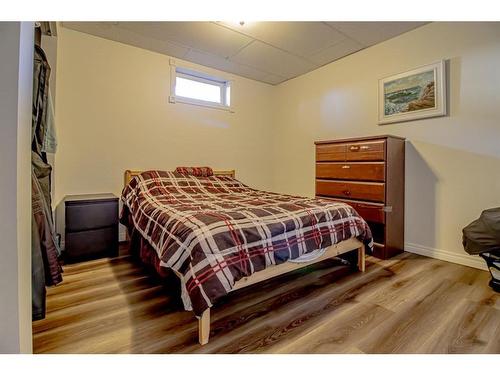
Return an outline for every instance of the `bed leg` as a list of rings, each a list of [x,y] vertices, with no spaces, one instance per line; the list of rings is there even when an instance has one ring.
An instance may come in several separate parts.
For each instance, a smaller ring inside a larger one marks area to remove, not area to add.
[[[198,324],[199,342],[202,346],[203,345],[207,344],[209,340],[210,328],[210,308],[207,308],[202,314],[200,318]]]
[[[363,244],[358,250],[358,268],[361,272],[365,272],[365,247]]]

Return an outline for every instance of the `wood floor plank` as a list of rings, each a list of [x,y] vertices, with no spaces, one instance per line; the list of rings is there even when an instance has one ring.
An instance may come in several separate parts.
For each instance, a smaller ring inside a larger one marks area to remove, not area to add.
[[[95,320],[112,313],[122,308],[128,308],[132,309],[138,304],[142,302],[158,298],[165,301],[171,309],[179,308],[180,305],[168,295],[162,285],[153,285],[128,294],[118,294],[104,300],[96,300],[83,304],[75,304],[59,310],[47,312],[48,318],[42,321],[35,322],[33,325],[33,333],[38,333],[46,331],[54,331],[61,327],[65,327],[71,324],[76,324]]]
[[[377,287],[372,289],[371,293],[366,293],[363,297],[363,301],[368,301],[393,311],[397,311],[399,307],[406,302],[414,300],[419,293],[421,288],[425,287],[426,283],[435,276],[441,269],[446,268],[447,264],[430,258],[407,261],[401,261],[397,270],[393,270],[395,274],[393,277],[377,284]]]
[[[292,340],[296,337],[300,337],[307,328],[320,324],[325,315],[341,311],[352,304],[360,294],[371,289],[377,282],[391,276],[393,273],[380,267],[370,266],[365,274],[355,273],[334,282],[330,279],[317,280],[313,285],[302,285],[302,290],[293,292],[290,299],[286,294],[282,296],[290,302],[285,305],[273,302],[269,307],[261,306],[267,314],[256,314],[245,326],[231,330],[221,340],[194,350],[198,352],[241,353],[258,352],[265,352],[272,349],[273,345],[282,340]],[[362,277],[364,282],[359,282]]]
[[[325,262],[235,292],[221,299],[212,309],[211,337],[208,345],[200,346],[197,341],[197,322],[192,313],[183,310],[178,289],[178,281],[174,279],[160,280],[124,253],[119,258],[98,260],[65,266],[64,282],[48,291],[46,319],[32,323],[34,353],[420,353],[498,353],[500,349],[500,313],[498,295],[487,286],[490,277],[487,272],[406,253],[388,260],[367,257],[366,273],[353,272],[339,262]]]
[[[89,290],[92,286],[97,287],[109,284],[116,280],[120,280],[129,276],[144,276],[145,274],[143,269],[139,267],[133,267],[129,266],[122,269],[104,269],[94,272],[89,271],[77,276],[79,277],[63,275],[65,281],[57,286],[49,287],[47,291],[47,296],[56,295],[60,296],[67,292],[71,294],[76,291],[85,290]]]
[[[295,340],[286,341],[279,347],[273,348],[272,353],[334,353],[361,352],[354,345],[362,338],[369,334],[377,326],[388,319],[394,313],[382,307],[377,305],[358,302],[353,306],[339,314],[333,314],[322,321],[322,323],[305,333],[299,338]]]
[[[499,326],[500,318],[500,311],[487,305],[477,302],[472,302],[464,298],[449,318],[447,322],[439,327],[428,341],[428,343],[418,350],[423,353],[456,353],[465,354],[474,353],[478,354],[486,351],[489,344],[497,347],[500,342],[500,337],[495,333]]]
[[[64,265],[64,275],[69,276],[76,274],[81,276],[84,272],[89,271],[93,272],[101,269],[105,269],[109,270],[111,267],[115,269],[122,265],[129,267],[133,265],[131,262],[131,255],[124,255],[119,257],[109,258],[105,258],[72,264]]]
[[[468,299],[475,302],[480,302],[480,303],[500,310],[500,293],[494,291],[494,289],[483,287],[488,284],[491,279],[490,273],[486,272],[478,272],[476,280],[473,286],[473,291],[469,294]]]
[[[399,309],[391,318],[377,328],[357,346],[365,352],[374,353],[416,353],[437,328],[447,323],[451,312],[456,305],[456,301],[460,301],[467,292],[468,286],[462,283],[458,283],[448,280],[431,280],[426,284],[427,288],[421,289],[422,293],[414,301],[409,301]]]

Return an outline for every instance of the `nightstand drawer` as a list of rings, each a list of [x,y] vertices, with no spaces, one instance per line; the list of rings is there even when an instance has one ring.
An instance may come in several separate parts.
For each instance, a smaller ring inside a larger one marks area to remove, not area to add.
[[[82,232],[70,233],[66,233],[65,246],[65,252],[66,256],[73,260],[88,258],[98,255],[107,255],[111,256],[116,255],[118,243],[118,230],[117,226],[94,230],[90,230]]]
[[[66,205],[66,231],[73,232],[94,229],[115,225],[118,223],[118,201],[96,201],[89,203],[72,203]]]

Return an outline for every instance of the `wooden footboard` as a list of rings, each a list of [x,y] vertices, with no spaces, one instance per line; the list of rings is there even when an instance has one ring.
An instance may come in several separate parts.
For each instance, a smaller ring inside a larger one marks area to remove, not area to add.
[[[303,263],[298,263],[288,262],[267,268],[250,276],[243,278],[235,283],[234,287],[231,291],[237,290],[250,285],[296,270],[348,252],[357,251],[358,255],[358,268],[361,272],[365,272],[365,246],[358,240],[353,238],[329,247],[322,256],[315,259],[309,262]],[[210,307],[203,312],[201,317],[198,318],[199,342],[202,346],[209,342],[210,327]]]

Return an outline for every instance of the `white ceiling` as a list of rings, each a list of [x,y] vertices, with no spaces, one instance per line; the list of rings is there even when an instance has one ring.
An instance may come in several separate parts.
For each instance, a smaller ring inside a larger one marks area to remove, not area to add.
[[[222,22],[63,22],[64,27],[150,50],[270,84],[277,84],[306,73],[326,64],[367,47],[391,38],[425,24],[427,22],[254,22],[245,24]]]

